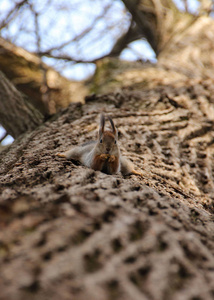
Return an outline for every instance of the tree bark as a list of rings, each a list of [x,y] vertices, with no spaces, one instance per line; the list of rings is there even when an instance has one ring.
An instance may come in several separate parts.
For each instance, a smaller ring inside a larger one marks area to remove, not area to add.
[[[14,138],[16,138],[27,131],[35,129],[38,125],[42,123],[43,119],[42,115],[36,108],[31,105],[26,96],[22,95],[5,77],[1,71],[0,73],[0,121],[2,125],[6,130],[8,134],[9,134]]]
[[[122,35],[118,38],[108,56],[111,57],[118,57],[120,54],[128,45],[130,43],[144,37],[143,33],[139,30],[138,26],[133,22],[131,22],[129,29]]]
[[[28,96],[28,100],[44,115],[50,115],[69,105],[73,101],[84,102],[84,98],[87,93],[87,89],[82,82],[71,81],[60,75],[57,71],[43,63],[41,59],[38,55],[29,52],[11,43],[0,37],[0,66],[1,70],[7,77],[17,88],[21,92]]]
[[[157,56],[158,64],[163,67],[170,70],[178,70],[178,73],[182,73],[187,76],[193,78],[208,77],[213,79],[214,55],[214,41],[213,37],[214,25],[214,20],[209,15],[211,5],[212,1],[203,1],[197,15],[186,12],[179,11],[172,0],[138,0],[134,1],[126,0],[122,0],[131,14],[139,29],[150,44]]]
[[[185,27],[187,19],[191,18],[190,15],[186,14],[180,12],[175,5],[172,0],[136,0],[134,1],[130,0],[123,0],[123,2],[132,15],[133,19],[136,23],[140,32],[144,35],[156,54],[158,56],[171,36],[176,33],[178,23],[180,23],[182,17],[182,27]]]
[[[170,85],[143,90],[124,91],[105,95],[88,97],[85,106],[73,104],[56,118],[14,142],[11,147],[0,154],[1,169],[0,177],[0,280],[1,300],[33,299],[38,300],[72,300],[131,300],[154,299],[162,300],[195,299],[212,300],[214,287],[214,267],[213,178],[213,130],[214,126],[209,117],[211,110],[210,99],[206,92],[212,93],[212,83],[203,80],[192,88],[188,85],[177,87]],[[57,157],[56,153],[97,137],[100,112],[111,115],[118,129],[121,152],[133,161],[136,168],[142,172],[142,177],[115,175],[109,175],[89,169],[76,162]],[[194,93],[195,101],[191,100]]]
[[[169,69],[179,70],[178,72],[185,74],[190,78],[214,78],[213,74],[214,60],[214,51],[213,53],[214,45],[213,33],[214,27],[214,21],[211,17],[207,16],[202,16],[197,18],[192,22],[189,25],[185,30],[181,30],[178,34],[173,35],[170,41],[165,47],[161,53],[158,59],[159,64]]]

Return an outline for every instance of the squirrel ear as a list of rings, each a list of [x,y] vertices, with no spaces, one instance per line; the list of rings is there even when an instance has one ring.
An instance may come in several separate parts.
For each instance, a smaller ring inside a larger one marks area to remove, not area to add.
[[[112,131],[114,135],[117,135],[117,130],[112,119],[110,119],[112,118],[108,116],[108,118],[110,122],[112,127]]]
[[[100,120],[99,135],[99,139],[100,139],[104,131],[105,122],[105,118],[104,114],[101,114],[100,116]]]

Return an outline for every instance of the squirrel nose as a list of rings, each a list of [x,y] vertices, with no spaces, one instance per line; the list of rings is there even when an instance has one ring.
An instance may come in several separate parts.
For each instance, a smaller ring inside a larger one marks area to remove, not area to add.
[[[106,150],[108,152],[110,152],[111,148],[109,147],[107,147]]]

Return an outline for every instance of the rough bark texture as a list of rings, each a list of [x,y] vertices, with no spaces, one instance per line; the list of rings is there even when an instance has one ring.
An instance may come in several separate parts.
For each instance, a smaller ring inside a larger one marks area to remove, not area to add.
[[[0,120],[1,124],[12,137],[16,138],[27,131],[35,129],[38,125],[42,123],[43,119],[42,115],[34,106],[30,104],[27,98],[19,92],[3,74],[4,73],[0,72]]]
[[[120,93],[88,97],[86,105],[72,104],[54,120],[48,122],[30,134],[19,140],[1,154],[0,243],[0,300],[46,299],[109,300],[142,300],[146,299],[159,300],[189,300],[198,299],[211,300],[214,296],[214,232],[213,213],[214,185],[213,181],[214,171],[214,141],[213,86],[211,81],[203,81],[185,85],[168,84],[142,90],[123,89]],[[143,173],[143,177],[130,176],[125,178],[120,175],[107,175],[55,156],[57,152],[63,151],[72,146],[96,137],[100,111],[111,114],[118,128],[122,153],[128,156]]]

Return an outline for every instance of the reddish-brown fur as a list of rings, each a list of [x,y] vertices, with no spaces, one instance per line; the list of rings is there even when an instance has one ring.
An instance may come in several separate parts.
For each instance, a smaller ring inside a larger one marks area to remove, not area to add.
[[[115,135],[110,131],[105,131],[104,135],[107,136],[108,136],[114,139],[115,137]]]
[[[108,155],[107,154],[105,160],[103,154],[99,155],[96,155],[94,158],[92,166],[91,165],[92,169],[93,169],[97,171],[101,171],[108,174],[114,174],[118,171],[119,165],[119,161],[118,157]]]

